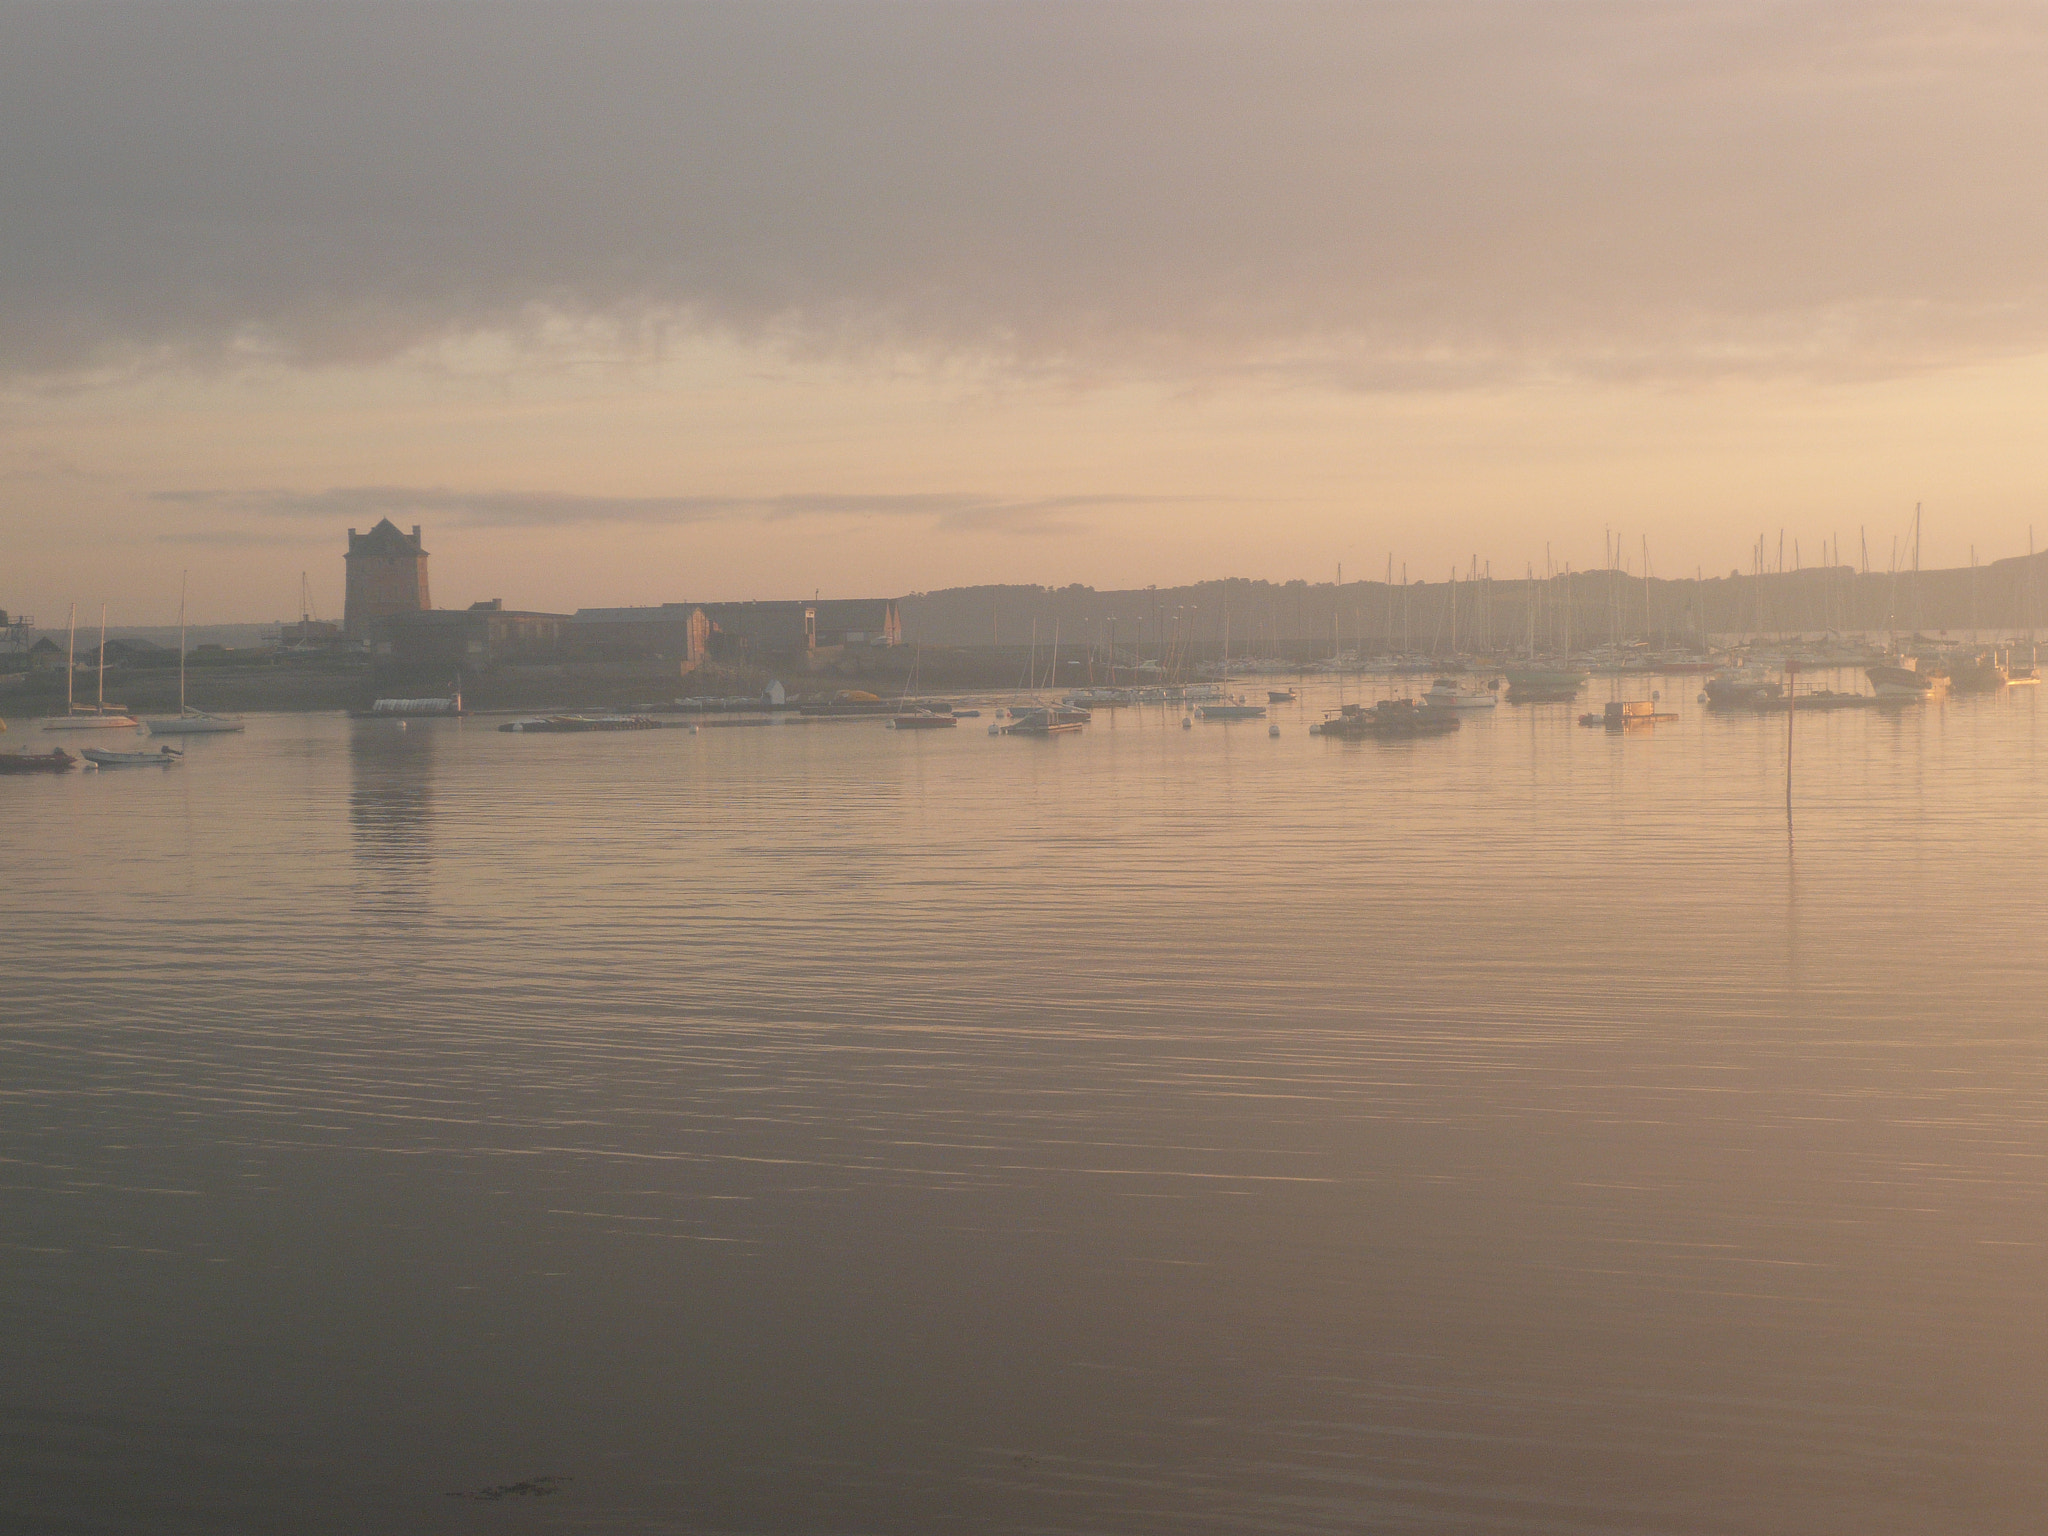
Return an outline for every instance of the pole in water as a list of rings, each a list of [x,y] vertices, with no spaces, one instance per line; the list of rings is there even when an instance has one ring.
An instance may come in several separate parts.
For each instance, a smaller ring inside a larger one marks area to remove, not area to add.
[[[1796,679],[1798,667],[1797,661],[1787,657],[1785,666],[1787,686],[1787,721],[1786,806],[1788,828],[1792,818],[1793,753],[1793,724],[1796,717]]]

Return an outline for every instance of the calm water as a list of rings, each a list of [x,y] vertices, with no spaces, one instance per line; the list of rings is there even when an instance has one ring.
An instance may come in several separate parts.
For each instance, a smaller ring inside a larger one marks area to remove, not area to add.
[[[1305,734],[1334,688],[1277,711],[1285,735],[1126,710],[1050,743],[841,723],[593,738],[512,737],[486,721],[391,724],[283,716],[192,748],[184,768],[0,783],[6,931],[0,1094],[0,1525],[32,1532],[2010,1532],[2038,1530],[2048,1485],[2048,1056],[2040,902],[2048,839],[2043,706],[2030,692],[1909,712],[1800,717],[1797,841],[1783,825],[1783,719],[1708,717],[1678,679],[1679,723],[1623,739],[1577,728],[1567,707],[1505,708],[1443,741],[1345,744]],[[548,1476],[554,1497],[449,1497]]]

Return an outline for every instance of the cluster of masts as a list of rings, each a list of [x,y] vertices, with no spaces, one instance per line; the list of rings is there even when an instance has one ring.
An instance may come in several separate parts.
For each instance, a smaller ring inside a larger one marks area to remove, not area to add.
[[[1796,538],[1759,536],[1750,550],[1750,569],[1721,578],[1658,576],[1643,537],[1637,566],[1620,535],[1608,533],[1602,567],[1583,571],[1554,561],[1547,545],[1541,574],[1530,561],[1521,577],[1499,578],[1476,552],[1441,583],[1411,582],[1409,568],[1388,555],[1385,584],[1345,587],[1342,565],[1321,637],[1304,624],[1307,604],[1297,597],[1293,625],[1283,634],[1284,601],[1240,602],[1234,615],[1227,585],[1220,611],[1175,607],[1140,625],[1139,643],[1119,645],[1113,616],[1103,645],[1088,632],[1078,647],[1067,628],[1068,674],[1059,671],[1060,625],[1054,621],[1049,651],[1035,617],[1021,687],[1067,683],[1076,652],[1085,660],[1091,681],[1114,683],[1123,672],[1173,682],[1245,671],[1366,669],[1395,662],[1552,656],[1705,655],[1719,651],[1812,649],[1816,660],[1831,647],[1860,657],[1880,635],[1886,652],[1896,652],[1936,616],[1953,625],[1966,617],[1972,644],[1983,624],[1976,552],[1972,548],[1966,616],[1953,575],[1922,578],[1919,511],[1909,536],[1893,539],[1887,570],[1872,572],[1867,531],[1858,530],[1860,568],[1845,561],[1839,534],[1821,540],[1822,564],[1808,565]],[[2036,628],[2033,531],[2019,585],[2007,578],[1995,595],[1994,628],[2031,639]]]
[[[104,696],[107,652],[107,607],[103,602],[96,665],[96,699],[90,709],[76,702],[76,604],[71,604],[67,628],[65,714],[43,722],[45,731],[130,730],[146,728],[151,735],[205,735],[241,732],[245,726],[239,716],[216,715],[190,707],[186,699],[186,587],[182,578],[179,617],[178,713],[174,716],[137,718],[119,704],[109,704]]]

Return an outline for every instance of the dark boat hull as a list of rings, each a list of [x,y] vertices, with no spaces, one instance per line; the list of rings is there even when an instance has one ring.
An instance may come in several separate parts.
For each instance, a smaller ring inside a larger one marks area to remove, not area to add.
[[[0,753],[0,774],[54,773],[67,771],[79,765],[80,759],[60,749],[54,749],[50,752],[40,754],[18,753]]]

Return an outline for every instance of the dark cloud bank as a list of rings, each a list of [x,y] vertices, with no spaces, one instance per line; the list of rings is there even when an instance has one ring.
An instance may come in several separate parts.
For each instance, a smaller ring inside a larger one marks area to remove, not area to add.
[[[606,496],[547,491],[467,490],[446,487],[356,486],[305,492],[286,490],[171,490],[152,493],[158,505],[243,516],[316,519],[330,525],[353,520],[367,526],[380,518],[441,517],[469,526],[525,528],[604,524],[684,524],[741,521],[779,522],[835,518],[912,520],[950,531],[987,529],[1018,533],[1068,532],[1083,515],[1137,506],[1183,505],[1180,499],[1115,494],[1012,498],[973,493],[839,494],[827,493],[768,496]],[[250,533],[249,539],[289,541],[294,535]],[[178,538],[201,539],[211,535],[182,533]]]
[[[268,6],[37,4],[0,9],[0,370],[20,378],[152,358],[207,364],[252,353],[308,362],[378,358],[471,329],[532,328],[551,313],[604,322],[630,347],[694,327],[854,354],[903,348],[1038,366],[1214,377],[1241,368],[1295,368],[1362,388],[1564,374],[1689,376],[1725,370],[1868,375],[2041,346],[2048,331],[2040,253],[2048,244],[2048,13],[2037,7],[1475,4],[1287,6],[991,4]]]

